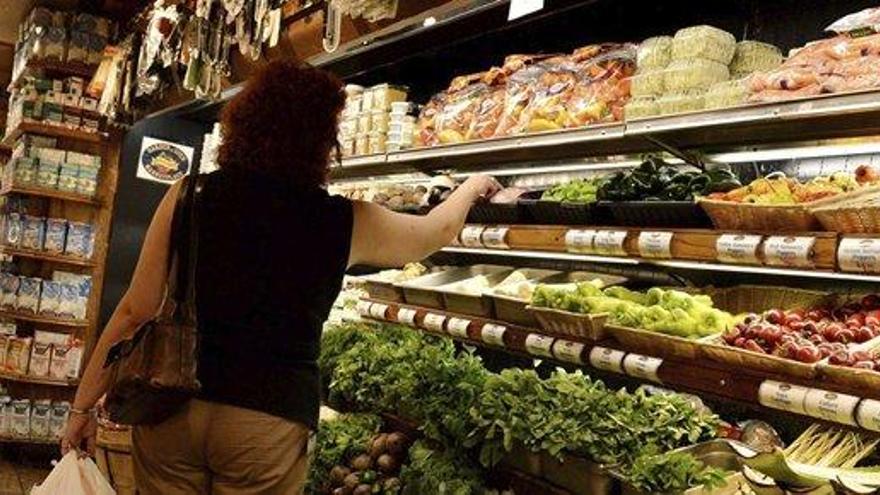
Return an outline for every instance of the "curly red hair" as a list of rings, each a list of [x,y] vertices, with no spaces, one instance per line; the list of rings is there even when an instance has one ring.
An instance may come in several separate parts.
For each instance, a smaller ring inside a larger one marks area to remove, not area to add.
[[[220,116],[222,143],[218,151],[218,164],[220,168],[259,172],[287,179],[302,187],[318,187],[326,184],[331,152],[337,144],[338,117],[346,101],[342,82],[330,72],[307,66],[293,59],[273,61],[259,69],[239,93],[230,100],[223,109]]]

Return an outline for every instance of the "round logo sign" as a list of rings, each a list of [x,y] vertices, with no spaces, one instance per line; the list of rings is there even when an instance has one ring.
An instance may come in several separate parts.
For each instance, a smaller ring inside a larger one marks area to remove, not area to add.
[[[145,148],[142,153],[141,158],[141,164],[144,170],[158,180],[167,181],[175,181],[185,176],[189,169],[189,161],[185,153],[180,149],[168,143],[155,143]]]

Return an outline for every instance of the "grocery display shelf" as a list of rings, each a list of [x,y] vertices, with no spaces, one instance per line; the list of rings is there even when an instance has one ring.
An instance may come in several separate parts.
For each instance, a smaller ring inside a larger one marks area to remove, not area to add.
[[[444,310],[373,299],[362,299],[357,309],[363,318],[399,323],[417,330],[454,339],[468,344],[499,350],[519,356],[551,361],[560,364],[584,366],[604,372],[625,375],[631,378],[746,406],[812,418],[816,420],[880,431],[880,415],[873,414],[874,408],[880,408],[880,390],[808,378],[766,372],[741,365],[736,366],[706,359],[669,356],[658,343],[649,353],[643,349],[632,349],[611,338],[596,342],[583,337],[553,335],[540,328],[527,328],[500,321],[448,312]],[[450,329],[447,323],[454,318],[467,322],[465,328]],[[806,399],[807,394],[828,399],[817,403]],[[406,317],[402,316],[401,308],[412,310]],[[438,316],[426,318],[429,314]]]
[[[37,251],[15,247],[0,245],[0,254],[49,262],[66,265],[84,267],[94,267],[95,263],[91,260],[62,255],[57,255],[41,251]]]
[[[26,375],[16,374],[4,372],[0,372],[0,381],[10,381],[33,384],[66,387],[76,386],[78,384],[78,380],[60,380],[42,377],[37,377]]]
[[[831,232],[797,232],[783,233],[720,231],[705,229],[638,228],[634,227],[538,226],[512,225],[508,226],[466,225],[462,231],[459,244],[444,248],[443,252],[460,254],[634,265],[640,264],[670,268],[707,270],[868,282],[880,282],[880,264],[865,263],[861,257],[871,258],[874,249],[880,249],[880,236],[844,235]]]
[[[97,65],[86,64],[78,62],[65,62],[57,60],[41,59],[34,59],[27,62],[26,66],[18,75],[15,80],[11,81],[8,88],[10,92],[19,86],[23,78],[36,74],[40,74],[45,76],[62,78],[67,77],[72,77],[91,78],[97,70]]]
[[[104,142],[107,138],[106,134],[99,132],[95,132],[73,129],[59,125],[53,125],[40,123],[22,122],[3,138],[2,144],[12,147],[20,135],[28,133],[52,137],[71,139],[86,142],[97,143]]]
[[[60,200],[97,206],[101,206],[101,202],[95,198],[81,195],[76,193],[72,193],[53,189],[23,186],[17,185],[13,183],[0,189],[0,196],[11,194],[19,194]]]
[[[875,135],[880,134],[880,90],[857,93],[819,96],[814,98],[767,104],[761,104],[629,121],[621,124],[605,124],[588,127],[405,150],[378,155],[346,158],[332,173],[333,179],[343,179],[454,168],[458,170],[478,170],[504,163],[569,159],[605,155],[656,151],[657,147],[648,137],[660,139],[679,148],[684,148],[767,143]]]
[[[89,326],[89,320],[80,320],[60,318],[24,313],[13,311],[0,310],[0,318],[7,318],[39,324],[76,328]]]

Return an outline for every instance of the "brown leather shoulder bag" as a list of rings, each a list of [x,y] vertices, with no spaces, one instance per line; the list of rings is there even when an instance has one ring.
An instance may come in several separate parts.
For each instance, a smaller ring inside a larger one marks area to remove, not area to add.
[[[114,423],[134,425],[160,423],[178,411],[201,387],[197,377],[198,335],[195,296],[195,274],[198,248],[197,201],[201,187],[197,169],[187,178],[176,202],[169,250],[169,265],[166,295],[158,315],[152,320],[140,327],[132,338],[118,343],[110,349],[104,367],[112,367],[112,382],[104,407]]]

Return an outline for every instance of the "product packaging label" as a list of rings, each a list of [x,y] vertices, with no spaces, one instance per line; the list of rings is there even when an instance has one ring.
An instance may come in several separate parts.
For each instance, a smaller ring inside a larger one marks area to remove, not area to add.
[[[672,241],[674,236],[674,232],[644,231],[639,234],[638,243],[640,256],[645,258],[666,259],[672,258]]]

